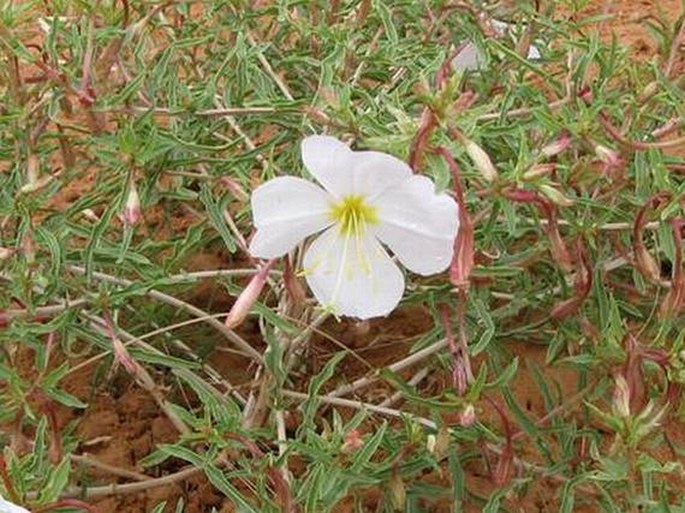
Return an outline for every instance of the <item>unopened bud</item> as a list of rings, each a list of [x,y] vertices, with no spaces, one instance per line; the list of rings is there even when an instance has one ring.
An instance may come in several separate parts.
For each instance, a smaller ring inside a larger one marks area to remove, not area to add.
[[[25,194],[37,191],[43,188],[50,183],[53,179],[53,175],[46,175],[34,181],[30,181],[21,187],[18,192],[21,194]]]
[[[556,163],[539,163],[534,165],[529,169],[523,173],[522,178],[527,181],[531,180],[548,175],[553,172],[556,168]]]
[[[122,216],[124,223],[130,227],[134,226],[139,222],[141,215],[141,209],[140,200],[134,180],[130,180],[128,193]]]
[[[436,442],[437,444],[437,439],[435,435],[431,434],[430,433],[427,437],[426,446],[428,451],[432,454],[435,452]]]
[[[630,392],[628,383],[623,375],[620,374],[615,377],[615,388],[613,394],[613,410],[616,415],[622,418],[629,418],[631,413],[630,408]]]
[[[466,392],[468,388],[468,377],[466,369],[463,358],[458,358],[455,362],[452,374],[453,383],[457,393],[459,396],[463,396]]]
[[[345,434],[344,441],[341,450],[344,454],[348,454],[354,452],[364,446],[364,441],[360,433],[357,429],[353,429]]]
[[[330,106],[337,109],[340,105],[340,101],[339,96],[335,90],[329,88],[324,87],[320,91],[321,96],[326,103]]]
[[[541,154],[549,158],[557,155],[566,149],[567,149],[571,142],[571,138],[569,134],[565,132],[562,136],[548,144],[541,149]]]
[[[594,148],[595,153],[598,158],[604,163],[610,166],[615,166],[620,162],[620,158],[617,152],[607,147],[600,144],[596,144]]]
[[[219,179],[219,183],[221,183],[236,199],[241,200],[246,200],[250,197],[248,195],[238,181],[232,178],[224,176]]]
[[[405,511],[406,505],[406,487],[400,475],[394,470],[390,478],[389,485],[392,505],[395,511]]]
[[[476,168],[477,168],[484,180],[488,182],[494,182],[498,177],[498,173],[488,154],[477,144],[466,137],[462,137],[462,141],[468,154]]]
[[[504,191],[505,196],[509,199],[516,202],[527,203],[535,203],[540,201],[541,199],[538,194],[534,191],[523,189],[517,188],[515,189],[508,189]]]
[[[442,425],[439,429],[436,435],[428,435],[427,440],[427,450],[439,460],[445,455],[449,446],[450,435],[449,430],[446,426]]]
[[[570,199],[565,196],[557,189],[549,185],[545,184],[540,184],[538,188],[547,198],[555,204],[559,206],[569,207],[575,203]]]
[[[21,249],[26,262],[29,265],[35,264],[36,248],[35,242],[31,233],[25,233],[22,239]]]
[[[248,285],[240,294],[226,317],[225,324],[227,327],[232,329],[240,325],[245,319],[249,313],[252,307],[256,302],[266,282],[268,274],[276,260],[271,260],[263,266],[261,270],[252,277]]]
[[[658,264],[643,244],[641,243],[635,245],[635,267],[649,280],[653,283],[659,284],[663,282]]]
[[[40,159],[36,154],[32,153],[28,156],[27,163],[27,184],[24,186],[33,186],[39,179]]]
[[[470,403],[468,403],[461,412],[459,416],[459,424],[463,427],[467,428],[473,426],[476,420],[476,415],[474,406]]]
[[[137,376],[139,371],[137,362],[132,358],[126,347],[116,335],[111,337],[114,356],[117,363],[121,365],[133,376]]]
[[[474,227],[470,215],[466,209],[460,203],[460,227],[454,245],[454,252],[452,261],[449,268],[449,278],[452,284],[459,289],[467,289],[469,286],[471,273],[474,266],[475,253],[474,252]]]
[[[11,257],[15,252],[15,250],[10,248],[2,247],[0,247],[0,262],[4,261]]]
[[[330,117],[326,113],[320,109],[312,106],[303,106],[302,111],[305,117],[307,118],[323,124],[329,124],[332,122]]]
[[[657,81],[652,81],[645,87],[638,97],[637,101],[640,105],[645,102],[659,91],[661,84]]]

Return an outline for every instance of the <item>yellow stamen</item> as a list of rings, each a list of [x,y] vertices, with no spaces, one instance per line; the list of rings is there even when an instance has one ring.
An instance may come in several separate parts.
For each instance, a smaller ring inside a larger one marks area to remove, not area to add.
[[[331,218],[338,223],[341,233],[346,236],[361,236],[364,232],[367,225],[375,224],[379,221],[376,208],[366,203],[365,198],[361,196],[350,195],[342,198],[340,202],[332,206],[330,212]]]

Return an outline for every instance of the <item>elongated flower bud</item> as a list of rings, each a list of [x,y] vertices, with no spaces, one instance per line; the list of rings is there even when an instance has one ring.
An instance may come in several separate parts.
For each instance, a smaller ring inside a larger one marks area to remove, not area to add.
[[[631,413],[630,406],[630,392],[628,383],[623,375],[620,374],[615,377],[615,386],[613,394],[613,401],[612,408],[615,415],[622,418],[629,418]]]
[[[406,500],[407,496],[406,491],[406,486],[401,477],[395,469],[393,471],[388,484],[389,485],[391,502],[395,511],[404,511],[406,507]]]
[[[548,144],[541,149],[541,154],[549,158],[557,155],[565,150],[570,145],[571,139],[570,135],[567,133],[565,133],[557,139]]]
[[[25,194],[37,191],[43,188],[49,184],[53,179],[53,175],[46,175],[36,180],[29,182],[24,185],[19,189],[19,193]]]
[[[233,196],[235,198],[242,201],[248,199],[249,195],[245,192],[243,188],[237,180],[226,176],[219,178],[219,183],[225,187]]]
[[[26,262],[30,266],[34,264],[36,260],[36,245],[35,241],[31,232],[26,232],[22,238],[21,249]]]
[[[5,247],[0,247],[0,262],[1,262],[8,259],[9,258],[14,254],[15,250]]]
[[[123,343],[117,336],[112,336],[111,339],[115,361],[126,369],[132,376],[136,376],[138,373],[138,364],[132,357]]]
[[[617,152],[605,146],[600,144],[596,144],[594,148],[595,153],[598,158],[604,163],[608,165],[613,166],[618,164],[620,159]]]
[[[463,136],[462,141],[469,156],[485,181],[490,182],[494,182],[498,177],[498,172],[489,156],[479,145],[467,138]]]
[[[125,224],[130,227],[134,226],[139,222],[141,215],[141,211],[140,200],[135,183],[132,179],[129,184],[129,189],[124,209],[122,215]]]
[[[35,154],[32,153],[28,156],[27,163],[26,182],[19,190],[20,195],[37,191],[45,187],[53,180],[53,176],[49,174],[42,177],[40,175],[40,158]]]
[[[476,419],[476,415],[474,406],[470,403],[468,403],[461,412],[459,416],[459,424],[463,427],[471,427],[475,423]]]
[[[252,307],[257,301],[266,282],[268,274],[275,261],[270,259],[262,268],[259,272],[254,275],[247,286],[238,297],[228,314],[225,321],[225,325],[232,329],[240,325],[245,319],[249,313]]]
[[[522,174],[522,179],[527,181],[531,180],[548,175],[553,172],[556,168],[556,163],[540,163],[534,165]]]
[[[570,199],[565,196],[557,189],[549,185],[545,184],[540,184],[538,187],[541,192],[553,203],[559,206],[568,207],[574,204],[573,200]]]
[[[345,434],[343,444],[341,448],[341,452],[345,454],[349,454],[354,452],[363,447],[364,441],[361,434],[359,430],[353,429]]]
[[[449,447],[450,437],[449,429],[445,425],[441,425],[436,435],[430,434],[427,438],[427,450],[438,459],[442,459],[446,453]]]

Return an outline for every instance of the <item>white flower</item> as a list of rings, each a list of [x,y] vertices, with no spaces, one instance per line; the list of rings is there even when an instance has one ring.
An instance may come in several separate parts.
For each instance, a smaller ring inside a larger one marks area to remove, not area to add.
[[[0,513],[31,513],[26,509],[16,505],[0,497]]]
[[[472,70],[480,70],[486,68],[487,56],[485,52],[473,42],[467,41],[452,61],[452,68],[457,71]],[[490,24],[495,33],[499,37],[503,37],[515,31],[516,25],[507,23],[496,19],[491,19]],[[536,45],[531,44],[528,49],[527,60],[537,60],[541,59],[541,53]]]
[[[324,188],[296,177],[278,177],[260,186],[252,195],[252,211],[257,231],[250,245],[250,251],[254,257],[272,259],[288,253],[307,237],[318,232],[324,232],[310,244],[304,255],[304,275],[317,300],[336,314],[365,319],[388,314],[397,306],[404,292],[404,276],[379,242],[385,244],[406,268],[421,275],[429,275],[445,270],[451,262],[454,242],[458,228],[458,212],[456,202],[446,194],[436,194],[433,182],[424,176],[414,175],[407,164],[388,154],[372,151],[353,151],[337,139],[327,136],[311,136],[303,140],[301,148],[304,165]]]

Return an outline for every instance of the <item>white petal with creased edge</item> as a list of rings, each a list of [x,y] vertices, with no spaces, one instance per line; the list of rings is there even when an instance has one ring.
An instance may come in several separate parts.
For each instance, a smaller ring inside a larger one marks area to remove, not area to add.
[[[386,190],[401,183],[413,175],[411,168],[403,161],[391,155],[373,151],[353,152],[353,164],[351,169],[352,181],[350,193],[354,195],[365,195],[368,202],[372,202]]]
[[[306,281],[317,299],[322,305],[331,309],[334,314],[349,316],[365,319],[389,314],[397,306],[404,292],[404,276],[375,238],[371,230],[367,231],[364,236],[357,238],[340,234],[338,226],[333,226],[313,241],[304,256],[304,268]]]
[[[271,180],[260,186],[253,192],[251,201],[254,221],[257,231],[250,244],[250,253],[257,258],[275,258],[287,253],[308,236],[324,229],[332,223],[329,214],[332,197],[322,189],[311,182],[296,177],[280,177]]]
[[[301,142],[301,153],[303,162],[306,168],[321,185],[332,194],[338,198],[349,193],[352,185],[350,170],[352,166],[353,152],[348,146],[333,137],[316,135],[307,137]]]
[[[341,142],[334,138],[326,136],[310,136],[303,140],[301,148],[303,161],[307,169],[323,186],[330,194],[339,199],[348,195],[365,195],[370,199],[412,175],[412,170],[405,162],[391,155],[374,151],[353,151]]]
[[[450,264],[453,254],[453,246],[459,225],[458,218],[458,209],[455,201],[446,194],[436,194],[433,182],[428,178],[421,176],[413,176],[401,184],[384,192],[378,199],[375,204],[380,222],[375,228],[377,237],[392,250],[402,264],[410,270],[422,275],[428,275],[444,271]]]
[[[30,511],[22,507],[16,505],[0,497],[0,513],[30,513]]]

